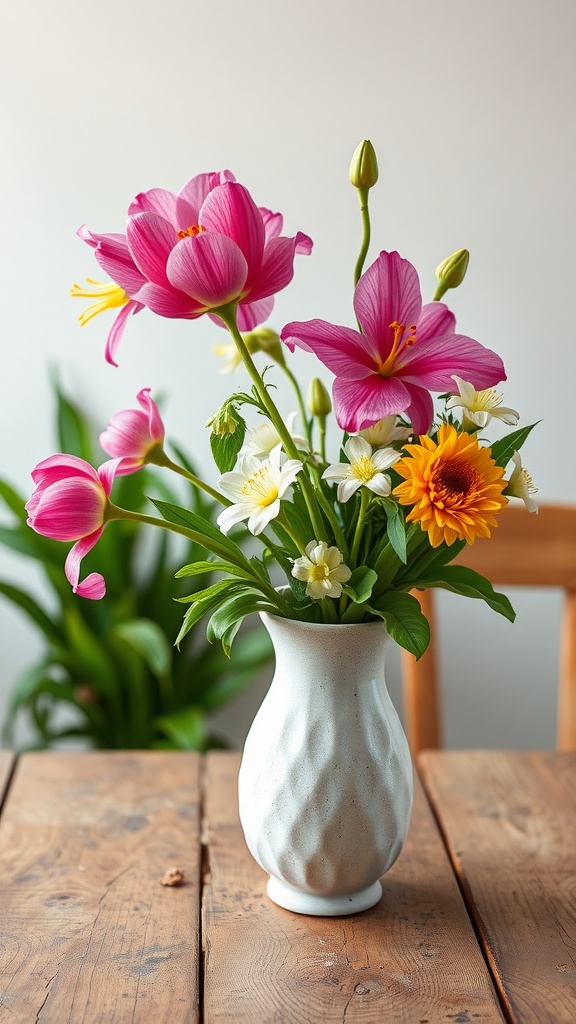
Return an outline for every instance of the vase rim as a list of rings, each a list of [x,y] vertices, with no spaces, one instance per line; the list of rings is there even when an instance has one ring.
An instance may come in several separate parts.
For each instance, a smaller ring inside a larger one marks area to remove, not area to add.
[[[290,622],[295,624],[300,627],[315,629],[341,630],[346,629],[350,630],[367,627],[376,627],[387,632],[385,622],[379,619],[366,622],[354,622],[350,623],[334,622],[329,623],[321,622],[309,622],[298,619],[262,611],[263,612],[259,612],[260,619],[264,622],[271,620],[282,622]]]

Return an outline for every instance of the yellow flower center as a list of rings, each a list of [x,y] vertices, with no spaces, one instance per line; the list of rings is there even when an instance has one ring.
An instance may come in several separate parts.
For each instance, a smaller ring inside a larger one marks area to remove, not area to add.
[[[310,581],[315,582],[323,580],[329,577],[330,571],[328,565],[323,562],[317,564],[313,564],[311,570],[310,568],[309,577]]]
[[[248,477],[241,490],[244,495],[257,506],[265,507],[273,503],[278,497],[278,487],[270,475],[268,467],[263,466]]]
[[[364,482],[370,481],[377,471],[370,457],[366,456],[361,456],[358,460],[351,464],[352,475],[356,478]]]
[[[400,352],[414,344],[416,341],[416,324],[410,325],[407,329],[406,325],[394,321],[388,326],[394,331],[394,338],[391,351],[386,360],[378,365],[377,372],[383,376],[390,376],[393,370],[394,364]],[[409,331],[408,336],[404,337],[406,329]]]
[[[469,406],[470,412],[478,412],[489,411],[498,407],[502,403],[503,397],[493,388],[475,392],[474,396]]]
[[[187,237],[195,237],[205,230],[201,225],[192,225],[187,228],[183,230],[178,230],[177,235],[179,240],[182,240]]]
[[[89,290],[75,283],[70,290],[70,295],[74,297],[93,298],[98,300],[82,312],[78,318],[81,326],[83,326],[96,315],[106,310],[121,307],[127,304],[130,300],[126,292],[118,285],[112,282],[99,282],[87,277],[87,283],[92,286]]]

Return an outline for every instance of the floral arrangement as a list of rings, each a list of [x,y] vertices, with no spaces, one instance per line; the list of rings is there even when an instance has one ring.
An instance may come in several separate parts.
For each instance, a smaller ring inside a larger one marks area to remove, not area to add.
[[[532,427],[518,428],[491,443],[482,436],[491,419],[516,427],[519,413],[503,406],[494,386],[507,377],[497,353],[457,331],[455,317],[441,298],[464,280],[469,253],[462,249],[439,265],[434,300],[423,305],[417,270],[396,252],[381,251],[364,271],[370,243],[369,192],[379,177],[373,145],[364,139],[353,156],[349,177],[360,199],[362,241],[354,273],[354,326],[339,326],[322,319],[289,322],[279,335],[263,325],[272,312],[274,295],[291,282],[296,255],[310,255],[313,242],[307,235],[282,236],[283,216],[259,206],[229,171],[196,175],[176,194],[159,188],[138,194],[129,207],[125,233],[96,234],[84,226],[78,231],[112,282],[72,288],[72,294],[97,299],[79,318],[82,324],[106,309],[119,308],[106,343],[106,359],[113,364],[128,317],[146,309],[162,317],[193,320],[205,315],[230,333],[236,363],[243,363],[251,380],[250,390],[234,392],[209,421],[211,450],[221,475],[215,487],[169,456],[164,447],[165,427],[148,387],[137,395],[138,408],[116,413],[99,439],[110,459],[97,469],[77,457],[59,453],[38,464],[32,474],[36,489],[27,504],[29,526],[42,535],[74,543],[64,570],[75,593],[94,600],[104,596],[106,582],[97,572],[80,579],[81,561],[112,521],[130,519],[174,531],[201,545],[208,557],[180,568],[179,578],[219,572],[220,580],[179,600],[188,604],[177,642],[205,615],[209,640],[219,639],[227,653],[245,615],[260,611],[309,622],[352,623],[383,619],[394,640],[419,658],[429,642],[429,626],[412,591],[435,586],[484,601],[507,618],[515,618],[509,601],[476,572],[451,563],[464,546],[489,535],[512,496],[536,511],[532,483],[517,454]],[[222,505],[216,528],[192,510],[155,499],[160,518],[120,507],[111,500],[116,477],[137,472],[145,464],[179,473]],[[295,414],[285,417],[276,405],[266,369],[260,373],[252,356],[261,350],[287,375],[295,392],[302,433],[295,433]],[[333,374],[332,396],[317,376],[310,384],[306,401],[288,360],[295,346],[307,351]],[[248,557],[233,537],[240,522],[261,542],[261,554]],[[332,411],[342,435],[335,456],[326,455],[327,424]],[[436,413],[431,392],[437,393],[440,408]]]

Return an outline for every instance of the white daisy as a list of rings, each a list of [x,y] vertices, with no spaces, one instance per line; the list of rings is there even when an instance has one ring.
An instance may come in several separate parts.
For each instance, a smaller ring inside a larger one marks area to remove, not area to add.
[[[515,425],[519,418],[519,413],[512,409],[502,406],[502,395],[496,392],[494,388],[476,391],[472,385],[456,375],[452,375],[460,394],[451,396],[446,403],[446,409],[459,408],[464,409],[463,426],[472,425],[479,428],[484,428],[492,417],[498,419],[509,425]]]
[[[330,597],[335,599],[340,597],[342,593],[342,583],[346,582],[352,576],[350,568],[342,563],[342,554],[337,547],[328,547],[325,542],[313,540],[306,547],[306,556],[302,556],[294,560],[292,575],[299,580],[306,581],[306,594],[314,600]]]
[[[526,470],[522,467],[521,458],[518,452],[514,452],[512,459],[515,465],[509,481],[503,493],[508,496],[516,497],[523,500],[529,512],[534,513],[538,513],[538,504],[530,495],[537,493],[538,489],[534,485],[531,477]]]
[[[250,454],[245,454],[240,457],[238,470],[223,474],[219,481],[220,490],[235,503],[222,511],[218,517],[217,522],[222,532],[226,535],[232,526],[246,519],[249,530],[255,535],[260,534],[272,519],[280,513],[280,500],[285,494],[304,464],[297,460],[288,460],[281,466],[281,445],[277,445],[270,453],[270,457],[262,462]]]
[[[399,440],[405,440],[413,433],[412,428],[408,427],[396,426],[397,418],[394,414],[382,418],[369,427],[359,431],[358,436],[362,437],[374,448],[378,448],[387,446],[393,442]]]
[[[331,481],[339,481],[337,495],[338,501],[345,502],[363,485],[380,496],[390,495],[391,486],[390,479],[383,471],[393,465],[402,455],[392,448],[381,448],[373,452],[371,445],[362,437],[354,436],[347,441],[344,450],[349,462],[328,466],[321,478]]]

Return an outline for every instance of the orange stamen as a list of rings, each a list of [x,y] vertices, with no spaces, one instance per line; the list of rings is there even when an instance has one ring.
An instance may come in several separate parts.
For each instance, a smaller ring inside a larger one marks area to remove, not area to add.
[[[205,230],[201,225],[193,225],[184,230],[179,230],[177,233],[178,238],[181,240],[187,237],[195,237],[199,234]]]

